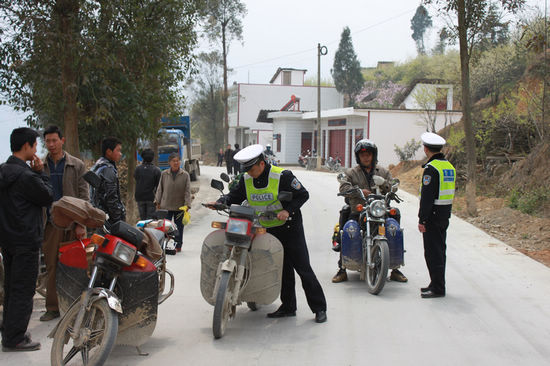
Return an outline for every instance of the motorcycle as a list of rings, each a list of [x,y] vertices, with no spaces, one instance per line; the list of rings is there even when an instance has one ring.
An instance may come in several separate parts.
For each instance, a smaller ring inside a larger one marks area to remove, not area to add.
[[[306,153],[304,153],[300,154],[298,158],[298,162],[300,166],[305,168],[306,167],[308,163],[308,159],[310,155],[309,149]]]
[[[390,205],[392,200],[398,203],[403,201],[396,194],[399,184],[399,179],[394,179],[391,183],[391,190],[383,196],[379,187],[389,182],[379,176],[373,176],[373,180],[376,186],[376,193],[365,197],[362,190],[357,185],[345,192],[338,193],[338,196],[349,197],[360,197],[365,204],[358,204],[356,208],[360,213],[358,221],[348,220],[340,231],[342,268],[360,272],[360,279],[366,281],[369,294],[379,294],[384,287],[389,269],[395,269],[404,265],[403,230],[399,224],[400,214],[398,209]],[[345,174],[339,174],[337,179],[341,182],[346,180]]]
[[[268,208],[265,212],[258,213],[254,208],[241,205],[203,204],[203,206],[228,214],[229,218],[226,222],[213,221],[211,226],[216,229],[205,238],[201,253],[201,292],[204,299],[214,307],[212,328],[214,337],[218,339],[224,335],[228,321],[236,316],[236,307],[245,301],[251,311],[257,310],[259,304],[267,305],[276,300],[279,295],[282,281],[283,247],[279,240],[268,232],[259,223],[260,218],[273,219],[277,214]],[[289,192],[280,192],[277,200],[282,201],[290,200],[293,195]],[[213,179],[210,186],[221,191],[223,196],[223,183]]]
[[[56,276],[56,284],[60,311],[65,314],[47,337],[53,338],[51,353],[51,365],[80,364],[98,366],[104,364],[115,344],[136,346],[139,354],[144,355],[139,348],[152,334],[156,326],[158,306],[172,294],[174,285],[174,277],[165,267],[165,253],[156,249],[165,247],[165,232],[147,227],[142,230],[120,221],[109,226],[104,222],[101,235],[97,233],[88,238],[68,243],[60,248]],[[162,293],[164,277],[167,272],[171,279],[170,289],[167,294]],[[90,228],[97,228],[101,225],[85,224]],[[83,208],[90,203],[81,200],[73,199],[82,202]],[[51,208],[56,211],[57,201]]]
[[[0,250],[0,304],[3,304],[4,300],[4,281],[5,283],[4,273],[3,256]]]
[[[329,157],[326,162],[326,167],[331,171],[336,172],[340,172],[342,168],[341,163],[341,161],[339,157],[334,158],[330,156]]]

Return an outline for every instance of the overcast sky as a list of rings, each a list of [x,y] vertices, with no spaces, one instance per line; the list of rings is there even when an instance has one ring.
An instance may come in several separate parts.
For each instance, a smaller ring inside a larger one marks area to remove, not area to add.
[[[349,26],[355,51],[363,67],[375,67],[378,61],[392,61],[403,62],[416,56],[416,48],[411,36],[410,22],[420,1],[410,0],[346,0],[327,2],[316,0],[244,0],[249,12],[244,20],[243,45],[235,40],[231,45],[228,57],[228,65],[235,70],[229,77],[229,82],[248,83],[268,83],[278,67],[286,67],[307,69],[306,78],[317,77],[317,43],[326,46],[328,50],[327,56],[321,56],[321,78],[329,79],[334,57],[344,26]],[[24,115],[16,113],[4,106],[0,107],[0,161],[4,161],[9,155],[9,134],[13,128],[24,124]],[[435,42],[439,22],[432,12],[434,27],[428,36],[428,48],[432,47]],[[527,0],[529,6],[538,6],[544,11],[545,0]],[[203,42],[201,49],[209,48],[207,43]]]

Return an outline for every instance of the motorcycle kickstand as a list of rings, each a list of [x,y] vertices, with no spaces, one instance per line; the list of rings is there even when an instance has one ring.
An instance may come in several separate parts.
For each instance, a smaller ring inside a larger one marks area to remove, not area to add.
[[[139,356],[149,356],[149,353],[141,351],[142,350],[138,347],[140,346],[136,346],[136,350],[137,350]]]

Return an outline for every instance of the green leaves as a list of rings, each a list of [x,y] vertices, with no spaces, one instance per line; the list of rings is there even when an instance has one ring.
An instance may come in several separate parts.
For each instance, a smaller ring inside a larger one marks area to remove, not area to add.
[[[341,93],[346,94],[349,105],[352,106],[355,104],[355,96],[362,90],[364,81],[361,71],[361,66],[353,47],[349,27],[345,27],[342,33],[340,42],[334,58],[333,68],[331,72],[337,90]]]

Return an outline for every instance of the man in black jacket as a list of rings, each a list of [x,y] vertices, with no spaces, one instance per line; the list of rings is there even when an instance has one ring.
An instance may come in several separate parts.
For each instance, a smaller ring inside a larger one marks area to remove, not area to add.
[[[134,173],[134,177],[136,182],[135,194],[135,198],[137,202],[141,220],[150,219],[155,210],[155,206],[154,202],[156,189],[159,183],[161,174],[161,170],[153,164],[154,154],[153,150],[149,149],[145,149],[141,154],[143,161],[141,165],[137,167]]]
[[[36,154],[38,132],[29,128],[18,128],[12,131],[10,142],[12,154],[0,168],[0,200],[1,206],[0,229],[0,245],[2,249],[5,272],[3,321],[2,330],[2,348],[3,352],[20,351],[32,351],[40,349],[40,343],[32,341],[27,329],[33,307],[33,300],[38,272],[38,254],[43,238],[43,208],[49,206],[53,201],[53,190],[48,177],[43,171],[43,163]],[[30,168],[26,162],[30,160]]]
[[[91,169],[102,178],[102,183],[100,187],[96,189],[91,187],[91,201],[93,205],[108,214],[108,223],[113,224],[119,221],[124,221],[126,212],[123,204],[121,198],[118,174],[116,163],[119,162],[122,156],[121,147],[121,141],[114,137],[107,137],[102,142],[102,152],[103,156],[99,159]]]
[[[231,149],[231,144],[228,144],[224,154],[224,158],[226,162],[226,164],[227,174],[231,175],[233,172],[233,160],[234,150]]]

